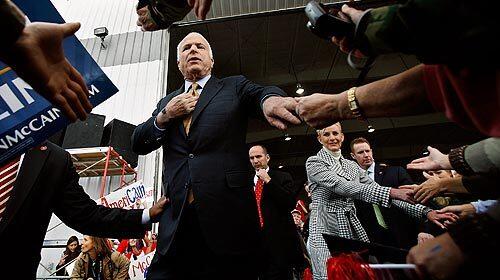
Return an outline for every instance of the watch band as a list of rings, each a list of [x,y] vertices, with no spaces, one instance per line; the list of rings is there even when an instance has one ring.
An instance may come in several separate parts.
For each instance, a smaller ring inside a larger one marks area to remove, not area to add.
[[[361,112],[361,107],[360,109],[359,104],[356,97],[356,91],[357,87],[351,87],[347,92],[348,105],[350,110],[354,117],[361,120],[365,120]]]
[[[464,154],[465,148],[468,146],[461,146],[463,147],[456,148],[451,150],[448,156],[451,165],[454,170],[463,175],[473,175],[474,173],[473,169],[469,166],[465,159]]]

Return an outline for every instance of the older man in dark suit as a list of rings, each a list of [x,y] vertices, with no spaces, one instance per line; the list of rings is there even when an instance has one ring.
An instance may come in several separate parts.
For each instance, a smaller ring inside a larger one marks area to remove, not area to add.
[[[171,202],[165,211],[160,221],[157,251],[150,267],[148,279],[252,279],[256,278],[255,251],[258,245],[258,219],[253,190],[247,183],[246,130],[248,116],[263,116],[273,125],[283,130],[287,122],[297,124],[301,121],[293,115],[296,103],[292,98],[284,98],[285,93],[277,87],[265,87],[252,83],[241,75],[219,79],[211,75],[214,62],[211,48],[207,40],[200,33],[189,33],[178,45],[178,66],[185,79],[183,86],[160,100],[151,117],[136,128],[132,137],[133,150],[140,154],[147,154],[161,147],[163,151],[163,190]]]

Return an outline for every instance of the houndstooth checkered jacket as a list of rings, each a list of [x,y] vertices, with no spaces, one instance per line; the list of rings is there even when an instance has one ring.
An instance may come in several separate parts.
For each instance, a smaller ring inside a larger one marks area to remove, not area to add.
[[[355,162],[342,158],[337,160],[323,147],[316,155],[309,158],[306,163],[306,168],[308,179],[311,184],[310,189],[312,197],[309,231],[308,248],[312,263],[314,279],[327,279],[326,270],[326,261],[331,256],[321,233],[326,233],[346,238],[370,242],[367,235],[356,215],[356,211],[353,200],[357,199],[387,207],[393,205],[401,209],[414,218],[424,218],[430,209],[422,205],[413,205],[402,201],[389,199],[390,188],[379,185],[363,172]]]

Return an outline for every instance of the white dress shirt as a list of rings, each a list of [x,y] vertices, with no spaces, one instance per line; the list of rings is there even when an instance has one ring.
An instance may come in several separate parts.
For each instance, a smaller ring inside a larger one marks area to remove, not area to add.
[[[375,162],[373,162],[366,171],[368,176],[374,181],[375,181],[374,175],[375,171]]]
[[[212,75],[208,75],[197,81],[196,82],[199,86],[197,90],[197,91],[200,96],[202,92],[205,87],[206,83],[207,83],[211,76]],[[191,89],[191,85],[194,83],[186,80],[185,81],[184,88],[186,92]]]

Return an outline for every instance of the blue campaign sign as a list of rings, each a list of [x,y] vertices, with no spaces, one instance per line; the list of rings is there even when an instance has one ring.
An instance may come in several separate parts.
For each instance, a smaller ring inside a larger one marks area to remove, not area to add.
[[[23,153],[28,149],[41,143],[53,134],[67,126],[69,122],[59,109],[54,107],[46,100],[38,94],[12,70],[4,63],[0,61],[0,164],[14,157]],[[64,40],[63,44],[65,55],[70,62],[82,75],[90,92],[90,101],[94,107],[114,95],[118,90],[97,64],[75,36],[70,36]],[[44,22],[63,23],[64,20],[49,0],[14,0],[13,2],[25,13],[31,22]]]

